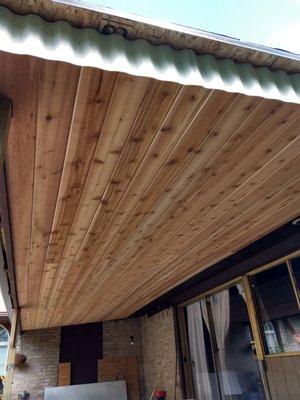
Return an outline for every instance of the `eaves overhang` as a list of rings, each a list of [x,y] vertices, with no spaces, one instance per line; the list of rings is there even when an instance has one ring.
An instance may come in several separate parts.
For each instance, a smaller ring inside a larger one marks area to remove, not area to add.
[[[11,53],[38,57],[44,59],[64,62],[85,67],[92,67],[109,71],[114,71],[187,85],[200,86],[209,89],[213,89],[300,104],[300,73],[289,74],[284,71],[272,71],[268,68],[262,67],[254,67],[248,63],[238,64],[230,59],[220,60],[211,55],[197,55],[190,49],[177,50],[165,45],[155,46],[144,40],[130,41],[119,35],[104,35],[93,29],[79,29],[64,21],[54,22],[48,22],[36,15],[17,15],[4,7],[0,7],[0,50]]]

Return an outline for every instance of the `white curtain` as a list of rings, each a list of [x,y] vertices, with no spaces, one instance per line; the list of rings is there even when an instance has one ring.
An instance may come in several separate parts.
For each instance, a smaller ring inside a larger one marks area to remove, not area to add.
[[[220,365],[220,370],[221,384],[223,388],[223,394],[231,394],[230,388],[230,384],[226,365],[225,342],[227,334],[229,329],[230,318],[230,314],[229,291],[225,290],[221,292],[216,294],[209,297],[212,313],[217,344],[218,348],[218,352]]]
[[[219,399],[217,385],[216,375],[213,373],[209,373],[209,369],[207,363],[207,356],[204,338],[203,324],[205,324],[211,335],[207,307],[205,299],[186,307],[187,309],[188,334],[194,386],[196,400],[214,400]],[[210,305],[211,309],[218,352],[220,365],[220,370],[219,374],[222,392],[225,396],[232,395],[240,395],[242,392],[235,372],[227,369],[226,362],[226,353],[225,344],[230,325],[230,302],[229,291],[228,289],[213,295],[209,296]],[[236,285],[241,297],[246,298],[241,285]]]
[[[246,303],[246,296],[242,283],[241,285],[240,283],[236,285],[236,287],[240,295]]]
[[[195,395],[196,400],[213,400],[217,399],[213,395],[213,387],[209,373],[207,362],[206,349],[204,340],[203,323],[201,305],[201,301],[187,306],[188,335],[189,339],[190,355],[191,361]]]
[[[214,325],[216,340],[218,348],[218,352],[220,365],[220,382],[222,389],[223,395],[238,395],[242,393],[238,380],[234,371],[228,370],[226,363],[226,353],[225,344],[227,335],[229,330],[230,322],[230,306],[229,289],[223,291],[209,297],[212,313]]]
[[[203,318],[203,319],[208,330],[211,335],[210,331],[210,328],[208,315],[207,304],[205,299],[204,299],[200,301],[202,314]]]

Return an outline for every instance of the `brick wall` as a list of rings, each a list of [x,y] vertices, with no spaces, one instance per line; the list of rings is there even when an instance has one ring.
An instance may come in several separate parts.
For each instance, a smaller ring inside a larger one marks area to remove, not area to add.
[[[107,321],[103,323],[103,357],[124,356],[136,356],[139,364],[139,372],[141,396],[141,399],[144,399],[144,384],[143,361],[142,341],[141,322],[140,317],[135,319],[131,319],[112,321]],[[130,336],[134,336],[134,345],[130,345]]]
[[[58,368],[60,337],[60,328],[53,328],[51,329],[47,329],[24,332],[21,338],[21,352],[27,356],[27,362],[25,366],[21,367],[16,367],[14,373],[11,399],[16,400],[18,397],[18,393],[22,392],[25,390],[30,393],[30,400],[39,400],[43,399],[44,388],[52,386],[57,386]]]
[[[145,383],[145,387],[146,399],[149,399],[151,394],[161,373],[161,379],[159,383],[160,388],[167,391],[167,400],[182,400],[181,382],[179,364],[176,349],[176,342],[174,324],[173,309],[167,309],[151,317],[146,316],[142,317],[142,337],[143,359]]]
[[[162,370],[162,380],[160,386],[167,391],[167,400],[182,400],[180,375],[176,351],[173,312],[171,308],[151,317],[146,316],[141,318],[103,322],[103,357],[120,356],[136,356],[139,363],[139,369],[141,393],[141,399],[149,399],[158,377]],[[60,337],[60,328],[44,329],[45,330],[27,331],[22,335],[22,351],[27,357],[27,366],[15,368],[11,400],[17,400],[18,394],[25,390],[30,393],[30,400],[43,400],[44,387],[57,386]],[[130,336],[134,336],[134,345],[130,345]],[[174,390],[176,385],[176,397]]]

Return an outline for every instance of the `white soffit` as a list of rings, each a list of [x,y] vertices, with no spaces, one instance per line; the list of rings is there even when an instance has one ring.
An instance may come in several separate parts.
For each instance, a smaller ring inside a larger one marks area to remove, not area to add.
[[[93,29],[78,29],[63,21],[55,22],[47,22],[35,15],[17,16],[4,7],[0,7],[0,50],[11,53],[34,56],[45,59],[66,62],[81,66],[88,66],[110,71],[118,71],[137,76],[141,76],[188,85],[202,86],[209,89],[215,89],[295,103],[300,104],[300,74],[288,74],[283,71],[272,71],[264,67],[254,67],[249,64],[237,64],[231,60],[219,60],[211,55],[197,55],[191,50],[175,50],[166,45],[155,46],[144,40],[129,41],[118,35],[104,35]]]

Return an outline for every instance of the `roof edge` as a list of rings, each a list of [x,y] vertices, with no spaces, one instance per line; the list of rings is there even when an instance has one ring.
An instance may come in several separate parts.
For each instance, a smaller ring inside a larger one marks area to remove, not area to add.
[[[272,70],[283,70],[289,73],[300,72],[300,55],[282,50],[240,41],[240,40],[226,36],[212,33],[175,24],[152,20],[148,18],[111,9],[106,7],[88,4],[88,1],[78,0],[18,0],[0,0],[0,4],[8,8],[15,13],[24,15],[32,13],[38,15],[48,21],[66,21],[78,28],[92,28],[104,33],[108,25],[113,31],[125,35],[128,40],[144,39],[155,45],[165,44],[175,49],[191,49],[197,54],[212,54],[218,59],[224,59],[229,58],[238,63],[250,63],[254,66],[268,67]]]
[[[83,67],[92,67],[104,70],[127,73],[131,75],[145,77],[187,85],[193,85],[213,89],[300,104],[300,74],[288,74],[283,71],[275,72],[263,67],[255,68],[249,64],[237,64],[230,59],[220,60],[211,55],[197,55],[191,50],[175,50],[165,45],[155,46],[144,40],[130,41],[119,35],[104,35],[91,28],[81,29],[75,28],[68,23],[63,21],[52,23],[47,22],[38,16],[32,14],[24,16],[16,15],[4,7],[0,7],[0,50],[10,53],[33,56],[48,60],[59,61],[69,63]]]
[[[250,50],[262,52],[292,60],[300,61],[300,54],[295,53],[285,50],[271,47],[250,42],[246,42],[230,36],[216,33],[186,26],[184,25],[162,21],[132,13],[121,11],[108,7],[99,5],[91,4],[87,1],[77,0],[52,0],[52,2],[84,10],[94,11],[98,14],[102,14],[108,17],[116,17],[126,19],[126,20],[150,26],[155,29],[156,28],[172,31],[178,34],[183,34],[199,38],[211,40],[225,44],[229,44],[233,46],[238,46]]]

